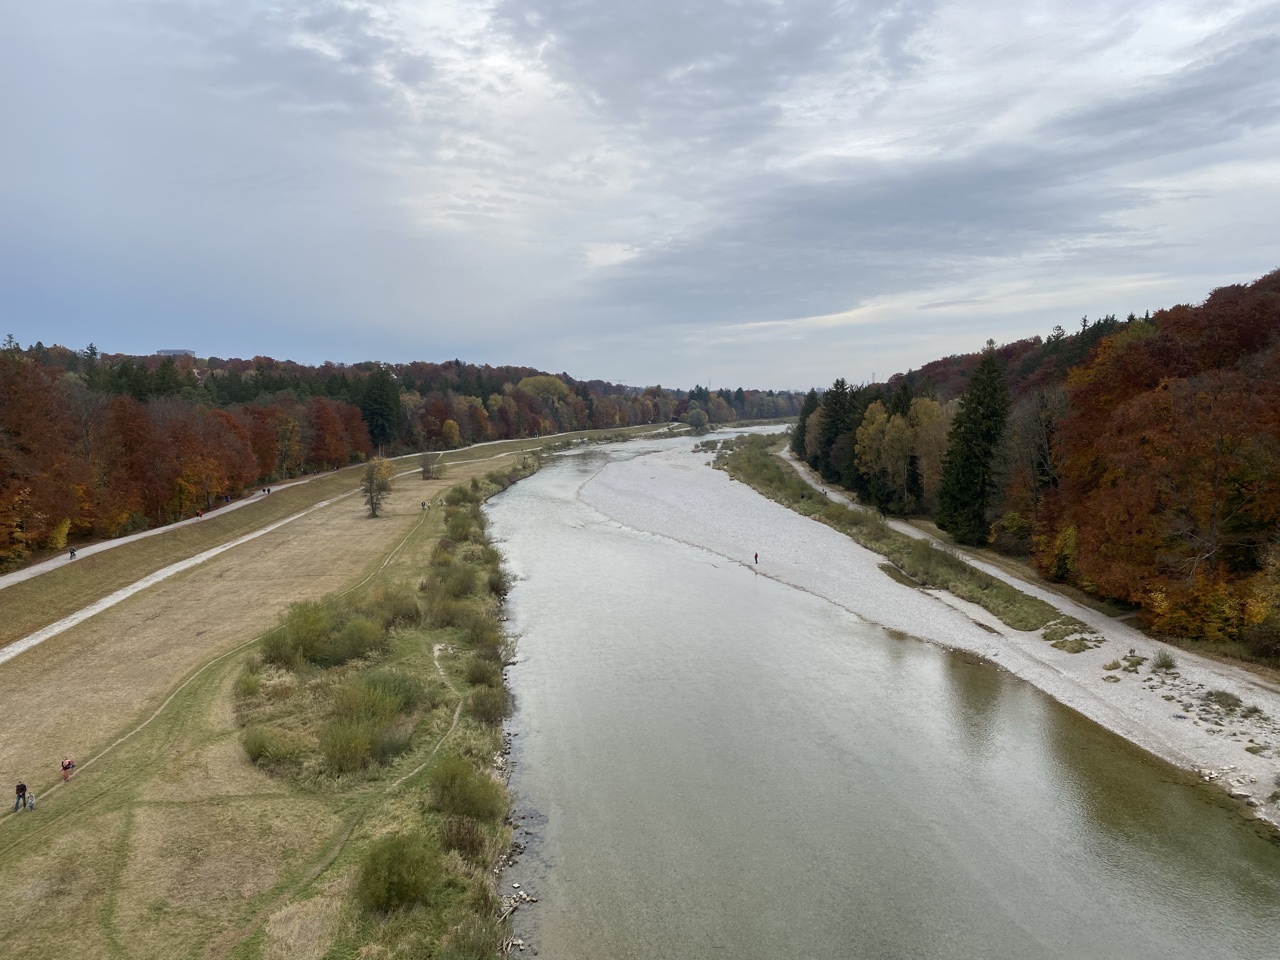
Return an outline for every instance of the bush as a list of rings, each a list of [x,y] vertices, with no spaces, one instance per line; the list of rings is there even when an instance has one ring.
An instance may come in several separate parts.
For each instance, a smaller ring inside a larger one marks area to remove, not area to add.
[[[439,960],[489,960],[497,955],[505,936],[502,925],[496,919],[485,917],[470,917],[449,931],[442,943],[440,952],[436,955]]]
[[[506,690],[501,687],[480,686],[473,689],[468,698],[470,712],[480,722],[488,724],[497,724],[508,715],[509,707],[509,702]]]
[[[289,645],[293,653],[294,663],[304,660],[312,660],[321,644],[326,640],[333,629],[333,617],[329,609],[321,603],[312,601],[304,601],[292,604],[288,609],[283,625]]]
[[[388,763],[409,750],[412,740],[412,729],[407,725],[401,722],[390,724],[375,732],[372,750],[372,757],[379,765]]]
[[[338,719],[328,725],[320,734],[320,747],[328,771],[335,776],[362,771],[372,762],[375,741],[384,728],[376,722],[368,719]]]
[[[488,840],[488,835],[482,825],[473,818],[464,816],[449,816],[444,819],[439,828],[440,844],[443,851],[457,851],[465,858],[474,862],[481,860],[484,855]]]
[[[478,579],[478,572],[473,566],[463,563],[455,563],[441,569],[436,575],[432,591],[441,596],[456,599],[466,597],[474,592]]]
[[[332,701],[335,718],[347,720],[367,720],[385,723],[390,721],[399,713],[397,700],[392,696],[368,684],[362,680],[357,680],[338,689]]]
[[[394,702],[399,713],[410,713],[425,699],[424,685],[415,677],[402,671],[389,670],[372,671],[361,679],[361,684]]]
[[[439,761],[428,773],[428,787],[431,805],[449,816],[469,817],[481,821],[496,821],[506,811],[506,803],[502,787],[490,777],[476,769],[462,757],[450,756]]]
[[[412,590],[404,585],[388,588],[381,588],[375,591],[371,599],[371,613],[386,629],[396,625],[416,625],[421,621],[422,611]]]
[[[500,599],[505,598],[510,591],[512,584],[512,577],[501,568],[495,567],[489,570],[486,584],[491,595]]]
[[[502,685],[502,673],[496,664],[488,660],[472,658],[467,661],[464,672],[464,676],[468,683],[474,686],[481,686],[497,687]]]
[[[244,699],[257,696],[261,689],[261,676],[256,670],[250,671],[247,664],[235,682],[235,693],[237,697]]]
[[[354,616],[340,629],[321,640],[311,658],[312,662],[322,666],[335,666],[368,654],[376,649],[382,648],[385,644],[385,634],[380,625],[364,616]]]
[[[242,735],[242,744],[251,762],[262,765],[270,765],[294,760],[300,755],[301,747],[294,738],[282,731],[259,726],[254,726],[246,729]]]
[[[263,662],[286,668],[292,668],[297,666],[296,658],[288,637],[283,627],[277,627],[264,635],[260,650],[260,655]]]
[[[1166,650],[1161,649],[1157,652],[1152,661],[1152,671],[1166,671],[1175,669],[1177,665],[1176,658]]]
[[[464,542],[471,538],[473,527],[472,519],[468,514],[460,512],[451,516],[446,525],[446,535],[455,542]]]
[[[356,889],[357,899],[366,911],[388,913],[408,907],[429,904],[442,873],[439,852],[422,833],[414,833],[386,837],[373,843],[362,859]]]

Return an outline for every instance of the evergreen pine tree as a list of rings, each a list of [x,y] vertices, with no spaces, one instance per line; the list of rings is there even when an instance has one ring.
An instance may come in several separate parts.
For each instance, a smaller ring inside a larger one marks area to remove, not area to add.
[[[824,411],[818,456],[818,469],[823,478],[830,482],[838,482],[840,478],[840,470],[843,465],[832,461],[832,449],[837,438],[849,429],[850,392],[847,382],[842,378],[838,378],[824,394],[821,403]]]
[[[818,408],[820,400],[816,389],[811,388],[804,400],[793,432],[790,446],[792,454],[802,460],[805,456],[805,434],[808,417]]]
[[[377,366],[363,384],[359,406],[374,446],[381,447],[393,443],[398,437],[402,415],[399,386],[385,367]]]
[[[975,545],[988,542],[987,511],[994,492],[993,465],[1009,413],[1010,400],[1006,378],[997,361],[993,343],[989,341],[987,348],[963,395],[949,434],[947,451],[943,463],[937,515],[938,525],[961,543]]]

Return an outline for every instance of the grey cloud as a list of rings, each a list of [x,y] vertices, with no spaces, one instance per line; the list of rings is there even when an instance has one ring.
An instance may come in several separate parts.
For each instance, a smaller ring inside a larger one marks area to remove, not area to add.
[[[835,0],[745,0],[739,3],[689,3],[682,0],[652,0],[642,3],[613,3],[602,0],[507,0],[498,9],[513,36],[532,48],[546,44],[546,56],[561,74],[601,99],[616,120],[699,142],[741,141],[769,128],[779,113],[771,98],[797,77],[833,70],[853,50],[870,52],[876,68],[896,76],[916,63],[903,47],[934,5],[930,2],[848,3]]]

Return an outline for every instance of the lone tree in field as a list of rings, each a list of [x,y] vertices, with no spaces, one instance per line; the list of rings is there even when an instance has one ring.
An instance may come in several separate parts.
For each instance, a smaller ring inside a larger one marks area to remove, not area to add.
[[[375,457],[370,459],[365,468],[361,481],[361,490],[371,518],[376,518],[391,488],[392,465],[387,459]]]
[[[1006,378],[998,363],[993,341],[989,341],[983,357],[972,376],[950,430],[947,449],[943,463],[937,515],[937,524],[962,544],[979,545],[988,541],[987,509],[995,493],[993,466],[1009,413],[1010,399]]]

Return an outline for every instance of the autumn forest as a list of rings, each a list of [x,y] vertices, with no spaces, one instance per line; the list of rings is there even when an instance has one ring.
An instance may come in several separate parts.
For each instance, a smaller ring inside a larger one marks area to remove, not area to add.
[[[890,514],[930,517],[959,542],[1028,558],[1044,576],[1134,608],[1148,626],[1166,635],[1212,641],[1231,652],[1274,660],[1280,655],[1280,270],[1249,284],[1217,288],[1201,306],[1180,305],[1142,317],[1083,319],[1076,333],[1058,327],[1049,335],[940,360],[882,383],[851,387],[842,380],[807,397],[791,447],[827,478]]]
[[[189,355],[140,357],[101,355],[93,345],[81,351],[38,343],[24,349],[11,338],[0,348],[0,567],[83,540],[108,538],[184,519],[272,482],[363,460],[376,450],[389,455],[584,429],[608,429],[675,419],[700,424],[795,416],[803,396],[765,391],[635,389],[600,381],[583,382],[522,367],[492,367],[453,362],[311,367],[264,357],[247,360],[199,359]]]

